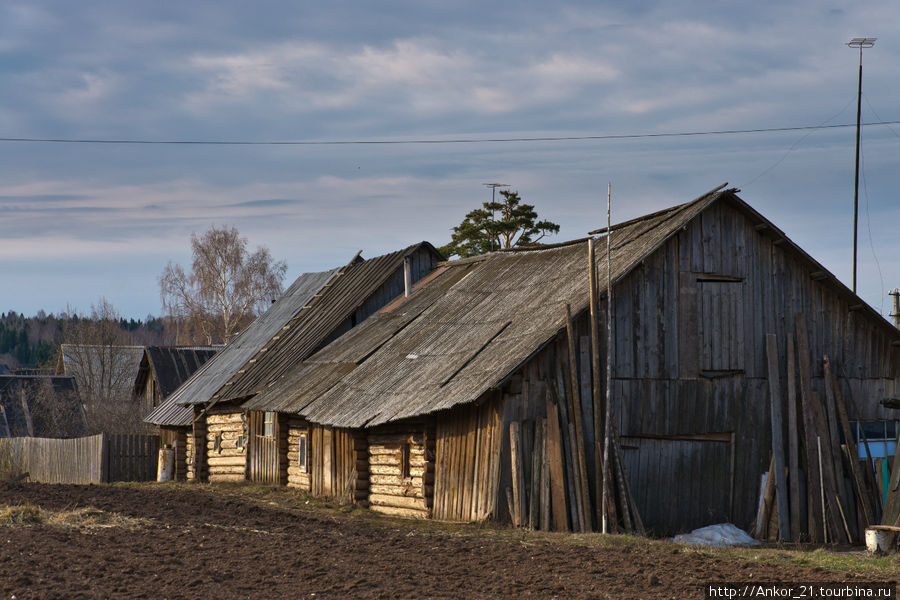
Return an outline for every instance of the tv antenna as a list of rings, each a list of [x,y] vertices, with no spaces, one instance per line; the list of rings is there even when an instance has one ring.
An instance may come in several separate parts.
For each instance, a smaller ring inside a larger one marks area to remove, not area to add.
[[[855,294],[857,290],[857,247],[858,225],[858,199],[859,177],[860,141],[861,123],[861,105],[862,83],[862,61],[863,49],[873,47],[877,38],[862,37],[853,38],[846,45],[850,47],[859,49],[858,105],[857,116],[856,139],[855,172],[854,206],[853,221],[854,230],[853,237],[852,291]]]

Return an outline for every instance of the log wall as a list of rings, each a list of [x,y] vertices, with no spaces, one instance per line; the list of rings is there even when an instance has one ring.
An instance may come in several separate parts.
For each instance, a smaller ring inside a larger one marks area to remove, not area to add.
[[[246,438],[246,414],[240,411],[236,412],[216,412],[207,414],[206,419],[207,434],[206,439],[206,453],[209,472],[208,478],[211,483],[242,481],[246,480],[247,465]]]
[[[378,428],[367,433],[369,478],[368,485],[368,502],[372,509],[383,513],[412,518],[426,518],[430,515],[434,478],[434,465],[433,452],[429,454],[428,447],[433,448],[433,443],[428,441],[426,427],[422,422],[408,425],[400,424]],[[409,453],[409,472],[406,478],[401,472],[401,463],[404,451]]]
[[[310,442],[310,425],[300,417],[290,416],[286,419],[287,437],[286,457],[287,469],[286,473],[288,486],[295,487],[307,492],[311,491],[310,463],[311,454],[309,446]],[[301,470],[298,463],[299,459],[299,442],[301,434],[307,434],[307,470]]]

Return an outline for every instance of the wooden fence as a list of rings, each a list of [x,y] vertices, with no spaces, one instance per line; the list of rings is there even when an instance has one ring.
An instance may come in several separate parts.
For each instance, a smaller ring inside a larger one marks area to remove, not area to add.
[[[158,435],[120,434],[106,435],[108,468],[106,481],[155,481],[157,476],[158,455],[160,439]]]
[[[43,483],[69,483],[82,484],[121,481],[151,481],[156,479],[159,444],[159,436],[127,434],[99,434],[93,436],[69,439],[23,437],[17,438],[0,438],[0,457],[18,471],[29,474],[28,480]]]

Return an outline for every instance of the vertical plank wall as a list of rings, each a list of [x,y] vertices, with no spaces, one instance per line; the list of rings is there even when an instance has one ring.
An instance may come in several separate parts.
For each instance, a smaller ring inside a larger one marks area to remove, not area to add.
[[[459,521],[477,521],[496,515],[501,436],[502,406],[499,397],[479,405],[465,405],[439,415],[436,420],[434,466],[434,502],[433,517],[440,520]]]
[[[311,425],[309,429],[309,481],[310,493],[317,496],[331,498],[341,502],[354,502],[364,504],[367,500],[368,473],[360,468],[360,464],[367,465],[367,443],[364,433],[350,430],[316,425]]]

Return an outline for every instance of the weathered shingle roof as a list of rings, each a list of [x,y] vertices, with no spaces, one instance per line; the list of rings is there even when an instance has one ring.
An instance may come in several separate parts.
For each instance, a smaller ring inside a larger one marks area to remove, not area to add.
[[[252,323],[223,349],[199,369],[164,402],[182,405],[200,404],[208,402],[219,389],[240,369],[296,314],[335,276],[339,269],[301,275],[269,309]]]
[[[145,350],[145,355],[141,365],[143,368],[145,360],[155,375],[158,385],[158,389],[161,397],[166,398],[172,393],[224,346],[148,346]]]
[[[363,427],[426,414],[477,400],[483,393],[499,386],[565,326],[564,303],[569,303],[575,315],[589,306],[587,241],[582,241],[524,251],[502,252],[442,264],[408,300],[385,309],[288,372],[285,376],[243,406],[297,413],[314,422],[341,427]],[[734,193],[718,189],[692,202],[614,227],[611,233],[613,281],[619,279],[720,196]],[[606,291],[605,278],[601,278],[600,291]]]
[[[173,347],[151,346],[146,348],[145,354],[141,364],[141,370],[135,383],[135,393],[145,384],[144,379],[151,376],[151,371],[156,374],[159,386],[160,396],[164,401],[146,416],[145,421],[156,425],[167,424],[189,425],[192,417],[192,410],[190,406],[182,406],[164,400],[170,395],[204,364],[216,354],[224,346]]]
[[[413,269],[426,273],[441,256],[429,243],[422,242],[399,251],[363,261],[358,255],[343,268],[320,273],[303,275],[273,307],[212,359],[144,420],[158,425],[181,426],[191,424],[193,410],[190,405],[244,398],[254,394],[299,361],[308,356],[355,323],[354,319],[362,319],[392,298],[402,289],[404,258],[417,256],[421,264]],[[389,296],[375,298],[383,293]]]
[[[276,337],[268,341],[259,350],[213,397],[219,400],[234,400],[255,394],[298,362],[322,347],[339,329],[368,302],[374,305],[370,310],[363,310],[358,316],[360,321],[403,291],[403,265],[405,259],[418,255],[420,264],[411,267],[414,281],[431,269],[434,263],[444,259],[429,242],[422,242],[398,251],[362,261],[353,261],[343,269],[306,305],[284,325]],[[372,298],[380,290],[384,298]],[[386,286],[393,280],[395,284]],[[353,324],[347,323],[347,329]]]

